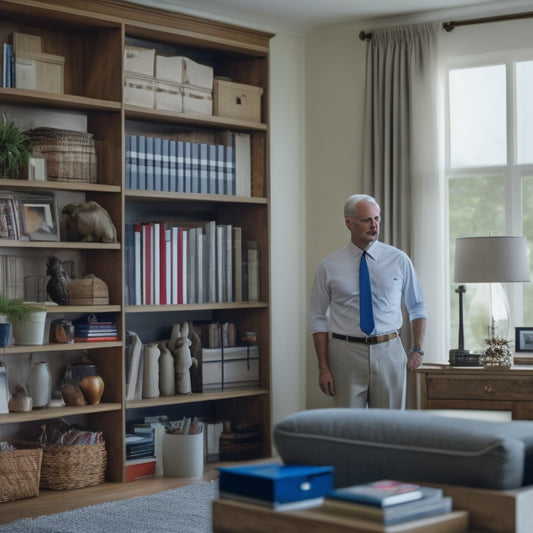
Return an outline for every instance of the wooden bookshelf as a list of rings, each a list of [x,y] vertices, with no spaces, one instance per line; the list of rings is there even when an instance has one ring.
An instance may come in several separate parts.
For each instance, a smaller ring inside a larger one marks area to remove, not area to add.
[[[0,414],[0,441],[3,426],[32,423],[62,417],[85,416],[89,428],[104,431],[108,452],[107,482],[122,482],[125,478],[125,454],[124,435],[129,412],[159,408],[188,410],[192,415],[199,404],[207,406],[213,415],[234,418],[239,414],[260,424],[262,439],[261,456],[271,456],[270,339],[270,240],[269,236],[270,214],[268,159],[268,72],[270,34],[245,28],[114,0],[0,0],[0,40],[5,43],[15,31],[41,37],[44,52],[64,57],[64,94],[14,88],[0,88],[0,106],[7,106],[14,119],[29,113],[73,114],[80,117],[97,142],[98,178],[96,183],[12,180],[0,180],[0,190],[21,191],[50,191],[78,201],[95,200],[108,211],[117,229],[118,243],[54,242],[0,240],[1,253],[8,255],[22,254],[26,260],[38,267],[46,253],[75,260],[78,272],[95,274],[109,286],[109,306],[48,306],[50,316],[76,317],[88,312],[115,312],[118,316],[119,341],[102,343],[48,344],[30,347],[10,346],[4,351],[9,370],[9,358],[21,358],[35,352],[48,358],[73,361],[85,351],[96,365],[106,384],[101,404],[94,406],[53,408],[23,413]],[[221,224],[233,224],[246,228],[248,237],[257,241],[261,256],[260,301],[156,306],[125,305],[125,223],[135,218],[137,210],[156,217],[163,203],[179,216],[210,217]],[[146,336],[162,320],[234,321],[242,331],[256,330],[260,352],[260,385],[258,389],[232,390],[161,398],[150,400],[125,401],[125,335],[133,317],[141,315],[146,327]],[[182,128],[217,131],[231,130],[249,133],[252,141],[254,183],[251,196],[242,196],[130,190],[125,187],[125,137],[133,122],[155,132],[162,128]],[[132,40],[145,42],[157,49],[208,59],[216,75],[263,88],[261,123],[214,116],[169,112],[126,104],[123,95],[123,47]]]

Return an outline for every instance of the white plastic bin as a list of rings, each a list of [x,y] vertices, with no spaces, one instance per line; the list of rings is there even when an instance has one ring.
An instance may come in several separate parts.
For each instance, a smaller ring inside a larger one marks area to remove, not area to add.
[[[170,434],[165,432],[163,438],[163,473],[165,477],[197,477],[203,475],[204,459],[204,439],[203,430],[199,433],[193,434]]]

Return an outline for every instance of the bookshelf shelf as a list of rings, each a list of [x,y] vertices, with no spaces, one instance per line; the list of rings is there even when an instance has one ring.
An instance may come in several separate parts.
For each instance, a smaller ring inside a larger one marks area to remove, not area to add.
[[[268,390],[264,389],[243,389],[241,390],[229,390],[212,392],[198,393],[192,393],[191,395],[177,396],[165,396],[154,399],[136,400],[131,400],[126,402],[126,409],[154,407],[172,405],[218,401],[222,400],[241,399],[264,396],[268,395]]]
[[[96,405],[73,407],[68,406],[40,409],[37,415],[36,411],[13,413],[4,414],[0,415],[0,425],[4,424],[25,423],[34,421],[38,418],[40,420],[46,420],[69,416],[76,416],[90,414],[94,414],[121,411],[121,403],[101,403]]]
[[[269,44],[272,34],[117,0],[0,0],[0,39],[6,44],[14,32],[41,37],[44,53],[64,57],[64,93],[56,93],[20,88],[0,88],[0,106],[8,106],[11,114],[34,127],[49,126],[48,118],[68,130],[72,122],[95,137],[98,163],[97,183],[12,180],[0,179],[0,190],[21,193],[37,191],[54,193],[59,214],[64,204],[94,200],[108,211],[117,229],[117,243],[67,242],[62,230],[63,241],[27,241],[0,239],[0,254],[22,256],[30,276],[41,275],[48,254],[74,262],[78,277],[90,272],[108,284],[110,306],[47,306],[49,318],[75,317],[90,313],[116,313],[120,341],[7,347],[2,354],[17,365],[34,353],[58,366],[78,359],[83,351],[95,364],[106,385],[101,405],[55,408],[19,413],[0,414],[0,426],[84,415],[89,428],[104,432],[108,451],[107,481],[125,482],[126,449],[124,439],[129,412],[160,407],[194,415],[199,406],[224,420],[252,420],[260,426],[262,458],[271,455],[270,356],[270,212],[268,98]],[[213,222],[217,225],[242,229],[242,237],[258,248],[260,263],[258,274],[259,301],[175,304],[169,305],[129,305],[126,287],[128,260],[126,241],[128,225],[160,219],[164,221],[176,220]],[[126,334],[133,326],[144,344],[164,337],[178,316],[180,321],[234,323],[239,331],[256,331],[260,353],[259,388],[221,391],[126,402]],[[137,128],[145,135],[194,133],[211,134],[219,139],[238,133],[250,138],[251,195],[207,194],[127,189],[126,140]],[[146,41],[162,53],[186,56],[213,67],[215,76],[263,88],[260,122],[204,114],[182,113],[128,104],[124,92],[124,47],[134,40]]]

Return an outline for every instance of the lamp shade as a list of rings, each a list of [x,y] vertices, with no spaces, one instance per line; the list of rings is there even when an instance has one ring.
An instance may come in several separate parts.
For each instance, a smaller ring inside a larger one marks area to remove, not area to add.
[[[489,236],[487,237],[469,237],[456,239],[454,273],[454,282],[461,283],[524,282],[530,281],[530,277],[526,237],[520,236]]]

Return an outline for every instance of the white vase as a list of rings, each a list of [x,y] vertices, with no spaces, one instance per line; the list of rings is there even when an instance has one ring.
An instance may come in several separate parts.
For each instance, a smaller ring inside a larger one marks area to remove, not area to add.
[[[159,382],[160,394],[163,396],[171,396],[175,395],[174,361],[174,358],[164,342],[159,343],[160,354],[159,361]]]
[[[51,378],[47,362],[38,362],[33,365],[28,378],[28,394],[32,399],[33,405],[33,409],[38,409],[47,407],[49,403],[51,395]]]
[[[160,396],[159,383],[159,365],[158,361],[160,356],[160,351],[155,343],[151,343],[144,346],[144,364],[143,377],[142,398],[156,398]]]
[[[42,345],[44,338],[45,323],[47,311],[36,311],[31,313],[29,318],[26,320],[13,322],[12,326],[15,345]]]

